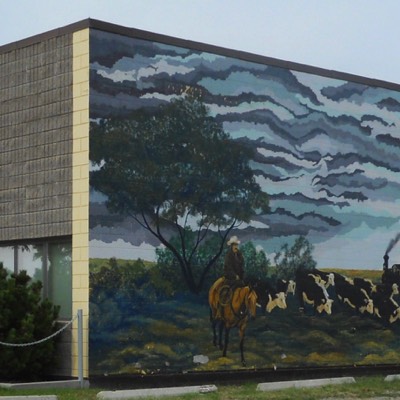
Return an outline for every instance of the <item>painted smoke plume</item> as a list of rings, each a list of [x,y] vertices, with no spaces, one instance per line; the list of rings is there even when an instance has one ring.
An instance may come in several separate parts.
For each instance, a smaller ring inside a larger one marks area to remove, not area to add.
[[[385,255],[388,255],[396,244],[397,244],[400,239],[400,233],[398,234],[397,234],[395,238],[394,238],[390,241],[385,253]]]
[[[390,241],[386,250],[385,253],[384,258],[383,256],[384,262],[383,266],[386,271],[389,267],[389,254],[395,245],[399,242],[400,238],[400,233],[399,233]]]

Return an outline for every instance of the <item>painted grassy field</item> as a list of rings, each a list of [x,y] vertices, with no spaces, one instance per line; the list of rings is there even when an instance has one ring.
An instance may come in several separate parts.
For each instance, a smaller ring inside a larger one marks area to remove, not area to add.
[[[227,357],[222,357],[221,350],[213,346],[208,306],[204,297],[181,298],[154,303],[148,302],[136,307],[134,312],[123,316],[123,324],[118,328],[98,336],[91,344],[91,367],[96,374],[139,374],[198,371],[237,370],[243,369],[240,359],[238,331],[232,328]],[[299,313],[296,296],[288,295],[288,306],[287,310],[275,309],[269,314],[258,313],[257,317],[248,323],[245,342],[245,354],[247,362],[246,369],[260,369],[323,366],[394,364],[400,363],[400,322],[387,327],[375,317],[358,314],[335,301],[332,315],[313,315],[312,310],[307,310],[306,314]],[[368,271],[364,276],[376,279],[380,276],[378,272]],[[355,277],[354,271],[346,271],[346,276]],[[357,276],[361,276],[359,270]]]

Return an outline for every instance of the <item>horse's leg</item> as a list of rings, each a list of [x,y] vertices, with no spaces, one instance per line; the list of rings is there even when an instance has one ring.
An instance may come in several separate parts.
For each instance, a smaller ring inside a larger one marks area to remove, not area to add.
[[[223,349],[223,357],[226,357],[228,344],[229,342],[229,336],[230,328],[225,327],[225,339]]]
[[[219,326],[219,339],[218,343],[219,345],[219,349],[222,350],[223,348],[222,338],[223,334],[224,325],[223,321],[220,321]]]
[[[216,326],[218,322],[218,321],[216,318],[216,312],[214,308],[210,307],[209,309],[210,313],[209,317],[210,319],[213,335],[213,345],[215,346],[217,345],[217,341]]]
[[[217,346],[217,337],[216,330],[217,320],[213,319],[212,318],[212,323],[213,339],[213,345],[216,346]]]
[[[246,363],[244,355],[244,340],[245,336],[246,322],[245,322],[241,324],[239,328],[240,344],[241,361],[243,366],[245,367],[246,365]]]

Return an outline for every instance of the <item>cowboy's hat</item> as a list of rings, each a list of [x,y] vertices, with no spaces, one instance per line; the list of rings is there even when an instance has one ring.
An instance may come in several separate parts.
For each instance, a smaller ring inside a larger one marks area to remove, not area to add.
[[[227,245],[229,246],[233,244],[240,244],[240,239],[239,241],[237,236],[233,236],[228,240]]]

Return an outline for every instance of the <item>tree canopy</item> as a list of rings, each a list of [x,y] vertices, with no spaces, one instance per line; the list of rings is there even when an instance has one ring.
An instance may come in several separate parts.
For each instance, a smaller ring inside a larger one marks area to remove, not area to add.
[[[316,268],[317,264],[312,255],[314,247],[304,236],[298,236],[290,248],[288,244],[284,244],[276,255],[274,260],[277,268],[277,273],[278,277],[286,279],[294,279],[297,270],[301,269],[308,270],[312,270]]]
[[[241,142],[233,140],[223,129],[222,125],[210,116],[208,108],[199,99],[189,96],[174,100],[156,110],[135,112],[130,119],[113,118],[93,123],[91,129],[90,158],[95,167],[89,176],[92,188],[106,195],[108,209],[112,212],[130,216],[160,240],[176,257],[189,288],[196,293],[200,290],[206,274],[221,252],[227,236],[240,222],[248,222],[256,212],[268,212],[268,198],[256,181],[249,163],[253,156],[252,150]],[[207,235],[214,235],[220,243],[218,252],[206,262],[202,275],[196,283],[191,270],[192,259]],[[196,240],[187,249],[185,237],[190,232],[196,232]],[[179,248],[171,242],[171,228],[180,239]]]

